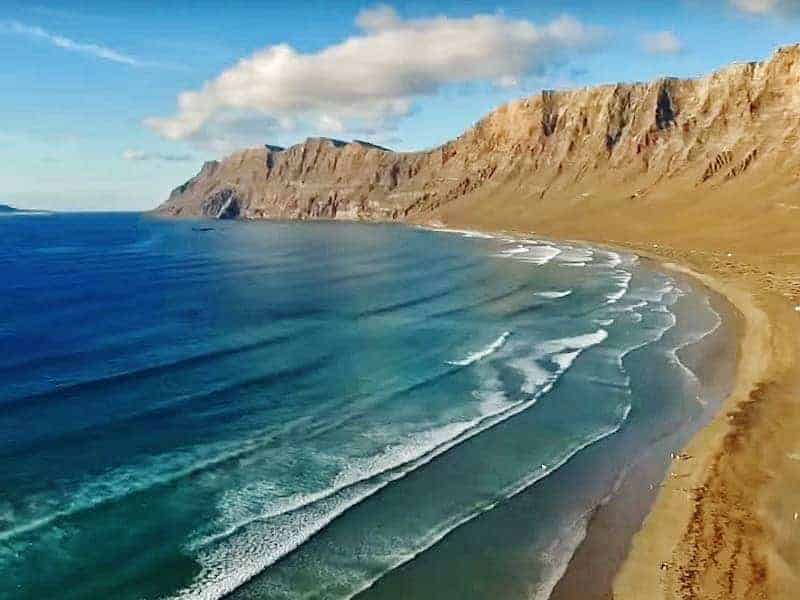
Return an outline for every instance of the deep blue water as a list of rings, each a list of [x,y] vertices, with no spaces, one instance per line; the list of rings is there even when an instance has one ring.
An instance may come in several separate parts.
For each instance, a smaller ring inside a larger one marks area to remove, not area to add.
[[[509,598],[546,594],[582,535],[589,510],[619,477],[631,455],[701,414],[691,373],[677,360],[675,350],[714,328],[719,321],[703,293],[616,252],[541,240],[517,241],[389,226],[321,223],[249,223],[165,221],[131,213],[5,217],[0,228],[0,598],[217,598],[232,591],[235,598],[347,598],[361,592],[364,597]],[[503,510],[517,497],[527,503],[524,536]],[[567,482],[548,486],[548,474],[577,463]]]

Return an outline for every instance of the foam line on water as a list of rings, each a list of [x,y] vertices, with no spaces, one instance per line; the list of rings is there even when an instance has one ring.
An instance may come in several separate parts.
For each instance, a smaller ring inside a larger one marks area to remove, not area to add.
[[[699,384],[699,379],[696,373],[681,360],[680,355],[680,351],[690,346],[698,343],[707,337],[715,333],[723,324],[723,320],[720,314],[711,306],[710,299],[706,296],[705,301],[707,308],[715,315],[715,324],[705,331],[696,333],[687,337],[687,339],[680,344],[669,351],[670,359],[682,369],[694,384]],[[701,404],[706,404],[701,395],[697,395],[697,401]]]
[[[595,253],[592,249],[580,247],[570,247],[563,250],[557,257],[557,262],[565,264],[576,264],[585,265],[590,262],[594,262]]]
[[[550,245],[526,245],[520,244],[510,248],[499,251],[495,256],[503,258],[512,258],[517,261],[526,262],[542,266],[548,263],[562,253],[562,250]]]
[[[176,599],[216,600],[230,593],[303,544],[348,510],[393,482],[399,480],[452,448],[533,406],[541,396],[549,392],[558,380],[573,363],[580,351],[605,339],[607,334],[603,329],[594,333],[551,341],[541,346],[544,354],[547,348],[572,350],[570,360],[555,361],[559,366],[535,393],[522,400],[507,404],[474,420],[452,424],[447,438],[434,446],[417,450],[416,458],[402,462],[379,472],[363,474],[361,479],[327,491],[309,503],[298,502],[290,510],[278,513],[272,511],[244,521],[219,533],[201,540],[192,548],[201,549],[199,558],[204,567],[198,580],[175,596]],[[285,516],[296,516],[289,528],[295,536],[288,539],[285,528],[271,527],[270,520]],[[237,534],[244,534],[245,542],[219,546],[219,542],[232,541]],[[305,513],[314,508],[323,508],[320,514],[310,517]],[[335,504],[335,496],[352,494],[339,504]],[[246,530],[260,523],[264,525],[253,533]],[[205,553],[203,549],[213,545],[217,547]],[[331,505],[324,511],[326,502]]]
[[[465,359],[454,361],[447,361],[447,364],[457,366],[468,366],[493,354],[499,350],[505,343],[508,338],[511,334],[511,331],[506,331],[500,335],[500,336],[487,346],[480,350],[470,354]]]
[[[373,586],[388,574],[403,566],[434,546],[455,530],[486,512],[492,510],[499,504],[519,494],[528,489],[536,483],[553,473],[563,466],[572,458],[585,449],[613,435],[619,431],[627,420],[630,410],[629,405],[625,410],[618,424],[593,436],[588,440],[567,453],[551,466],[544,465],[519,482],[501,492],[500,497],[477,508],[467,514],[452,525],[436,533],[424,541],[420,548],[412,550],[407,554],[398,556],[398,560],[390,569],[371,579],[354,592],[347,596],[348,600]]]
[[[622,270],[616,270],[612,279],[618,284],[617,290],[606,295],[606,304],[615,304],[625,296],[629,289],[633,276],[630,272]]]
[[[549,299],[557,299],[569,296],[573,293],[572,290],[567,290],[563,291],[546,291],[538,292],[534,295],[541,297]]]
[[[149,463],[134,465],[128,468],[120,468],[104,478],[84,484],[73,496],[73,500],[66,506],[43,516],[33,518],[26,522],[0,531],[0,543],[36,530],[57,521],[94,508],[161,485],[166,485],[234,460],[242,458],[260,449],[268,440],[253,438],[242,443],[205,447],[202,457],[195,453],[176,453],[170,456],[157,456]],[[296,369],[286,369],[230,386],[226,390],[241,388],[254,382],[262,384],[286,379],[310,369],[315,369],[327,363],[327,358],[315,361]],[[194,398],[216,396],[219,391],[187,397]],[[156,473],[144,477],[141,473]]]
[[[157,376],[167,374],[174,374],[176,370],[201,366],[216,360],[267,348],[274,345],[292,341],[297,334],[283,334],[228,348],[224,348],[147,366],[137,369],[107,375],[102,377],[76,382],[38,393],[18,398],[13,398],[0,404],[4,410],[9,408],[13,405],[21,402],[27,405],[31,402],[55,399],[62,399],[66,396],[93,391],[109,386],[121,385],[131,381],[139,381],[146,377]]]

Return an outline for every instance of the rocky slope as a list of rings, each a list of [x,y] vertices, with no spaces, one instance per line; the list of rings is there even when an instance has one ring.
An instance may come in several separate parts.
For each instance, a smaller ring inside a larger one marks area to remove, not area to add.
[[[347,143],[316,137],[287,149],[265,147],[240,151],[220,161],[207,162],[197,176],[175,189],[158,211],[171,216],[207,216],[225,218],[313,218],[414,221],[457,220],[462,210],[505,214],[504,224],[513,223],[515,213],[556,217],[563,208],[584,205],[592,209],[611,204],[633,205],[652,201],[663,192],[698,198],[780,177],[794,184],[800,173],[800,45],[780,49],[766,62],[733,65],[704,78],[688,80],[667,78],[648,83],[608,85],[565,92],[547,92],[502,106],[456,139],[428,152],[398,153],[362,142]]]

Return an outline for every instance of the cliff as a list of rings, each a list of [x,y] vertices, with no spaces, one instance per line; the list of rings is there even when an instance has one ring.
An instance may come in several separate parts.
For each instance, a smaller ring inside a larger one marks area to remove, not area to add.
[[[780,49],[766,62],[733,65],[704,78],[686,80],[667,78],[647,83],[607,85],[564,92],[547,91],[500,107],[456,139],[433,150],[401,154],[360,141],[348,143],[316,137],[289,148],[264,147],[240,151],[220,161],[207,162],[196,176],[174,190],[158,211],[164,215],[233,218],[306,218],[457,222],[463,211],[500,215],[497,225],[513,223],[516,215],[556,218],[564,209],[637,206],[666,194],[688,201],[731,190],[755,189],[779,177],[783,184],[795,184],[800,176],[800,45]]]

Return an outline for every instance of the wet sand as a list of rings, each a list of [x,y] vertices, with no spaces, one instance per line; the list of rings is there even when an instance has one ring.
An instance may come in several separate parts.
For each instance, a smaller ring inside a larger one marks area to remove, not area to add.
[[[676,461],[691,461],[695,458],[682,452],[682,448],[690,437],[711,420],[719,410],[724,400],[731,392],[738,359],[737,347],[743,331],[741,316],[726,298],[706,288],[714,309],[722,319],[720,328],[693,344],[678,350],[679,359],[697,376],[701,386],[700,395],[706,407],[699,421],[685,424],[683,430],[649,448],[630,467],[620,486],[608,500],[597,508],[591,518],[585,538],[574,554],[565,572],[550,596],[550,600],[606,600],[612,598],[613,582],[627,555],[633,538],[656,500],[664,479],[668,477],[672,457],[680,457]],[[683,273],[677,279],[687,279]]]

